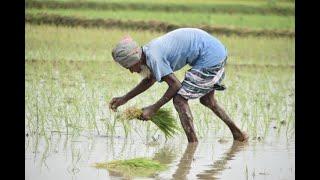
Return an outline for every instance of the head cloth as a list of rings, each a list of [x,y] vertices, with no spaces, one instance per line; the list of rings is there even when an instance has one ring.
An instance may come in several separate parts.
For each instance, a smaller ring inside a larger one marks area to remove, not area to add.
[[[112,52],[112,56],[115,61],[124,67],[127,68],[131,67],[131,66],[140,61],[142,51],[137,42],[133,41],[133,40],[130,36],[126,36],[113,48]]]

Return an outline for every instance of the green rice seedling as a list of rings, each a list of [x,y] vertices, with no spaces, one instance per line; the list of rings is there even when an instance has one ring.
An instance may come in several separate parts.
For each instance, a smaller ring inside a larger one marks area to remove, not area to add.
[[[146,158],[133,158],[135,159],[123,160],[117,160],[106,163],[95,163],[94,167],[98,168],[99,169],[107,169],[110,171],[114,172],[119,173],[125,177],[140,176],[149,176],[155,174],[156,172],[166,170],[167,166],[162,164],[157,161]]]
[[[130,130],[130,123],[129,125],[128,121],[121,121],[125,135],[126,139],[128,137]],[[114,127],[115,125],[115,119],[114,121]],[[112,128],[115,129],[115,128],[116,127]]]
[[[124,135],[122,124],[115,118],[111,112],[106,110],[106,105],[111,98],[122,95],[131,89],[134,85],[140,81],[140,77],[134,74],[128,79],[126,70],[112,62],[110,53],[112,45],[118,41],[122,35],[128,33],[142,44],[162,34],[157,32],[141,31],[127,31],[116,29],[76,28],[59,27],[43,25],[38,26],[26,24],[26,52],[25,56],[26,74],[26,106],[26,126],[30,132],[37,132],[43,135],[49,131],[56,130],[70,134],[85,131]],[[286,129],[288,136],[294,135],[295,120],[294,115],[294,82],[295,78],[294,71],[295,47],[294,38],[267,38],[227,36],[219,36],[228,48],[230,56],[226,68],[226,76],[225,83],[228,90],[221,92],[217,92],[216,97],[220,105],[224,107],[231,118],[244,130],[252,136],[266,134],[271,123],[278,123],[286,120]],[[197,134],[201,136],[211,131],[218,134],[226,129],[225,135],[231,135],[223,122],[208,109],[199,105],[198,100],[189,102],[192,111]],[[157,83],[143,94],[136,97],[134,102],[129,102],[128,106],[134,106],[134,104],[150,104],[156,101],[166,91],[166,86]],[[155,133],[159,130],[151,123],[144,123],[125,121],[127,130],[136,130],[142,138]],[[179,81],[183,80],[186,68],[176,72]],[[170,109],[174,108],[172,102],[165,105]],[[72,104],[65,101],[69,98],[73,99]],[[178,119],[177,113],[173,111],[174,119]],[[102,118],[106,121],[96,121]]]
[[[157,111],[157,112],[150,120],[163,132],[166,138],[166,139],[173,136],[175,134],[179,131],[177,124],[174,118],[171,113],[168,109],[161,109]],[[129,107],[121,114],[120,114],[119,118],[123,120],[130,120],[140,118],[143,112],[142,109],[137,108],[133,107]]]

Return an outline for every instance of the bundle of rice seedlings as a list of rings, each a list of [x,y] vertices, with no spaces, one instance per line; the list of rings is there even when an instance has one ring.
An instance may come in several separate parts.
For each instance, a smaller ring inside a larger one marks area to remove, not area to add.
[[[95,163],[95,167],[100,169],[100,168],[109,170],[110,171],[120,174],[123,176],[127,177],[138,176],[149,176],[155,174],[156,172],[165,170],[167,167],[166,165],[162,164],[157,161],[145,158],[134,158],[136,159],[122,160],[117,160],[106,163]]]
[[[161,109],[156,112],[156,114],[150,119],[164,134],[166,139],[173,136],[175,134],[179,131],[179,129],[175,120],[170,110],[166,109]],[[143,110],[135,107],[130,107],[124,111],[121,116],[122,116],[122,119],[128,120],[137,119],[142,116]]]

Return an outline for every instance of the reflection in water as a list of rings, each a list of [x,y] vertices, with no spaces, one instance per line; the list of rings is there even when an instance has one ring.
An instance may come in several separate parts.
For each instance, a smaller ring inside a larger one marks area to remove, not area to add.
[[[233,159],[236,154],[243,149],[246,144],[247,146],[247,143],[237,142],[239,141],[233,141],[233,143],[230,149],[225,153],[224,153],[222,157],[213,163],[213,165],[211,165],[211,169],[203,171],[202,173],[196,175],[200,179],[217,179],[217,175],[227,168],[227,166],[226,166],[228,161]]]
[[[178,165],[177,165],[178,167],[176,171],[173,175],[173,178],[176,179],[186,179],[187,174],[188,175],[191,168],[191,164],[193,159],[193,157],[198,145],[198,143],[189,143]]]
[[[213,164],[209,170],[206,170],[201,173],[196,175],[199,179],[217,179],[216,175],[226,169],[226,167],[228,160],[232,160],[236,153],[237,153],[244,148],[243,147],[248,143],[243,143],[236,141],[235,140],[229,150],[225,153],[224,153],[222,157],[213,163]],[[197,143],[189,143],[178,165],[177,164],[178,168],[177,169],[173,175],[173,179],[187,179],[187,175],[188,175],[191,168],[191,164],[193,160],[194,155],[198,145]]]
[[[174,148],[167,146],[165,146],[162,148],[156,153],[155,154],[153,158],[153,160],[156,160],[162,164],[166,164],[167,165],[171,164],[176,156],[176,154],[174,150]]]
[[[90,179],[123,179],[120,174],[115,174],[112,172],[98,171],[90,165],[96,162],[109,161],[116,159],[130,159],[136,157],[149,157],[169,166],[167,171],[160,172],[148,178],[157,179],[215,179],[219,178],[226,179],[245,179],[254,174],[256,179],[258,177],[270,179],[294,179],[295,166],[294,165],[294,139],[288,141],[285,133],[278,141],[271,132],[268,138],[261,141],[252,141],[249,147],[242,143],[234,142],[229,142],[218,147],[217,144],[212,143],[182,145],[181,142],[167,143],[160,146],[150,147],[142,143],[133,143],[132,139],[113,138],[108,138],[92,136],[86,137],[82,136],[78,137],[57,133],[48,134],[48,142],[43,136],[30,133],[26,139],[26,156],[25,160],[26,168],[26,179],[40,180],[45,179],[52,180],[59,179],[75,179],[79,180]],[[176,160],[178,151],[182,146],[182,154]],[[250,150],[244,152],[244,146]],[[274,164],[274,160],[277,160],[277,164]],[[213,157],[214,151],[217,156]],[[216,147],[211,150],[211,146]]]

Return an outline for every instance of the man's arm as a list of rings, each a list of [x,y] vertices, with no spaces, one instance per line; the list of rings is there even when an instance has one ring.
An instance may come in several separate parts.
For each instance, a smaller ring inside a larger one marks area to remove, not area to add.
[[[167,90],[163,96],[154,104],[145,108],[142,116],[141,119],[149,119],[165,104],[172,99],[181,87],[182,86],[180,82],[173,73],[163,77],[162,80],[166,82],[168,85],[169,86]]]
[[[156,109],[157,110],[159,109],[165,104],[172,99],[177,92],[180,88],[182,86],[180,82],[173,73],[168,75],[162,78],[168,85],[169,86],[167,90],[163,96],[153,105]]]
[[[135,87],[125,95],[120,97],[116,97],[111,100],[109,104],[109,106],[112,110],[116,110],[117,108],[118,107],[124,104],[131,99],[140,94],[151,87],[155,82],[156,81],[154,77],[152,75],[151,77],[145,78]]]
[[[135,87],[125,95],[123,96],[126,101],[128,101],[136,96],[140,94],[151,87],[156,81],[154,77],[153,76],[149,78],[145,78]]]

